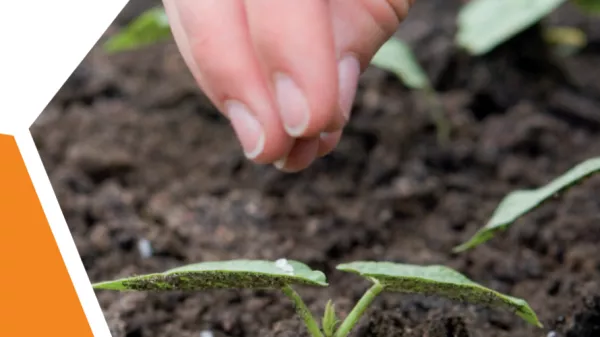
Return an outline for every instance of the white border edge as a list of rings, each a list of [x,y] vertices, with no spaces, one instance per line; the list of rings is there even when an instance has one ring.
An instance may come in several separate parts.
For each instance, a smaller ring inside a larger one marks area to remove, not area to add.
[[[34,141],[29,130],[15,133],[14,136],[41,204],[74,287],[94,337],[112,337],[109,328],[90,281],[71,234],[57,198]]]

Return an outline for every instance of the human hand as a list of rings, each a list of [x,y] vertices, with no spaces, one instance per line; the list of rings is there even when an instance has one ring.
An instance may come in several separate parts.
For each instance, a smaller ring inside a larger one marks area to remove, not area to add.
[[[381,45],[393,34],[415,0],[291,0],[287,1],[265,0],[163,0],[175,39],[185,61],[203,91],[215,105],[230,121],[247,157],[257,163],[274,165],[281,170],[291,172],[305,170],[315,159],[331,152],[339,142],[344,126],[349,119],[359,77]]]

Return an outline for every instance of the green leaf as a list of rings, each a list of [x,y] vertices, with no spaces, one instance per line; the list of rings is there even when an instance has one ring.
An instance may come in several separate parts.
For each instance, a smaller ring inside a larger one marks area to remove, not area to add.
[[[144,12],[118,33],[110,38],[104,45],[105,50],[110,53],[114,53],[124,51],[135,49],[153,44],[170,38],[171,34],[170,28],[165,10],[161,7],[155,7]]]
[[[336,314],[335,309],[333,302],[329,300],[326,305],[322,322],[323,331],[326,337],[330,337],[334,336],[336,329],[337,324],[338,326],[339,321]]]
[[[421,266],[383,262],[354,262],[340,265],[336,269],[357,274],[376,281],[383,285],[385,291],[405,293],[414,293],[428,295],[436,295],[459,301],[507,309],[511,310],[526,321],[541,328],[542,326],[536,315],[530,307],[524,300],[505,295],[475,283],[453,269],[443,266]]]
[[[183,290],[188,291],[218,289],[279,289],[285,286],[294,284],[318,286],[327,286],[326,277],[322,272],[312,270],[306,265],[296,261],[281,259],[274,262],[258,260],[234,260],[218,262],[206,262],[188,265],[160,273],[137,276],[111,281],[97,283],[92,286],[96,289],[103,289],[123,291],[168,291]]]
[[[407,87],[414,89],[425,89],[430,87],[429,79],[417,60],[409,46],[400,40],[392,38],[387,41],[378,51],[371,61],[372,65],[395,74]]]
[[[470,2],[462,8],[458,16],[458,32],[456,37],[458,45],[464,48],[473,55],[481,55],[486,53],[538,22],[566,1],[565,0],[475,0]]]
[[[596,0],[573,0],[574,3],[581,8],[581,9],[589,14],[600,14],[600,1]]]
[[[497,232],[504,230],[521,216],[534,209],[546,200],[554,196],[559,192],[577,183],[600,170],[600,156],[584,161],[546,185],[537,189],[527,190],[520,190],[514,191],[507,195],[501,202],[486,225],[482,228],[467,242],[455,248],[454,252],[461,252],[470,249],[487,241],[494,237]]]
[[[371,61],[371,65],[392,73],[409,88],[416,90],[421,90],[429,107],[428,111],[433,122],[435,123],[439,142],[444,143],[448,140],[450,132],[450,125],[445,115],[437,94],[433,88],[426,73],[423,69],[409,46],[401,40],[390,38],[378,51]]]

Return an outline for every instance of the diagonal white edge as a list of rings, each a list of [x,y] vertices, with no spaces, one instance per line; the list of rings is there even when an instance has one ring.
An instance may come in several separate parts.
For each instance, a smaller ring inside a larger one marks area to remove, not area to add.
[[[0,41],[2,41],[2,50],[0,56],[0,131],[7,133],[12,130],[28,129],[35,120],[127,3],[129,0],[56,0],[44,1],[10,0],[3,2],[0,24]]]
[[[13,134],[14,136],[43,209],[72,282],[92,332],[95,337],[111,337],[110,330],[89,279],[67,224],[36,146],[30,132],[27,130]]]
[[[110,331],[89,280],[36,147],[28,129],[37,118],[52,98],[80,63],[129,0],[79,0],[23,1],[16,0],[3,3],[3,17],[0,21],[0,39],[2,46],[0,57],[0,133],[14,135],[67,269],[93,334],[97,337],[110,337]]]

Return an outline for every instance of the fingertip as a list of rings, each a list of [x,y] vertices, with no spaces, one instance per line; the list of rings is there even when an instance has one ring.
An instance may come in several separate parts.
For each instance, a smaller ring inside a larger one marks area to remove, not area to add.
[[[258,164],[270,164],[286,155],[291,151],[294,141],[282,128],[277,120],[261,118],[249,110],[246,105],[236,100],[229,100],[224,103],[224,114],[229,120],[246,158]]]
[[[310,139],[296,139],[292,149],[287,155],[274,162],[274,166],[280,171],[288,173],[295,173],[303,170],[310,166],[313,163],[317,156],[319,148],[319,138],[312,138]]]
[[[330,133],[325,132],[320,135],[319,140],[319,147],[317,157],[323,157],[327,155],[333,151],[338,145],[342,134],[341,130],[336,132]]]
[[[225,110],[225,114],[228,118],[241,145],[245,155],[248,159],[253,160],[263,153],[264,151],[266,136],[263,126],[244,104],[234,100],[230,100],[224,103]]]
[[[270,133],[266,131],[264,144],[261,152],[252,158],[247,156],[247,158],[258,164],[274,164],[278,160],[288,155],[294,146],[294,139],[289,136],[285,131],[276,131]]]
[[[345,125],[346,121],[338,104],[336,104],[337,95],[333,89],[337,89],[337,85],[333,84],[328,88],[319,88],[320,84],[310,85],[305,85],[305,91],[296,83],[301,82],[309,82],[307,81],[296,81],[292,77],[282,73],[278,73],[274,76],[275,92],[278,109],[284,128],[288,135],[294,138],[311,138],[318,137],[322,131],[334,132],[340,129]]]

